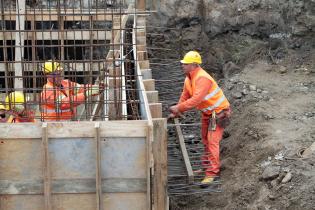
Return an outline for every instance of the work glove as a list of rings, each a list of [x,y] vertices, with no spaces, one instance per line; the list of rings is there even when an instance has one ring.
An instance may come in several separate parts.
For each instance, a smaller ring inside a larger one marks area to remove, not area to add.
[[[91,88],[90,88],[86,91],[86,95],[89,96],[94,96],[99,94],[100,92],[100,90],[99,85],[92,85]]]
[[[24,109],[25,109],[23,104],[17,104],[14,106],[14,110],[19,113],[24,111]]]

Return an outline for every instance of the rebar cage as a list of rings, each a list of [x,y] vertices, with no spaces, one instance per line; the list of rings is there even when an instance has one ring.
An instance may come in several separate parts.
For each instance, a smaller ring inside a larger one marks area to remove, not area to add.
[[[133,48],[137,43],[132,42],[132,31],[135,27],[129,17],[138,15],[137,1],[112,0],[17,0],[0,0],[1,4],[0,27],[0,80],[1,103],[6,107],[6,112],[10,114],[14,113],[16,104],[20,103],[25,107],[24,117],[33,117],[39,121],[64,120],[134,120],[141,119],[139,108],[141,103],[138,98],[139,90],[136,84],[137,72],[135,62],[137,55],[133,53]],[[63,68],[59,77],[64,81],[60,84],[56,84],[54,72],[45,73],[45,63],[50,62]],[[20,101],[16,100],[14,96],[16,91],[24,92],[24,100]],[[71,112],[71,117],[62,117],[66,111]],[[49,119],[49,113],[56,114]],[[48,89],[52,97],[47,93]],[[50,81],[51,85],[46,85]]]

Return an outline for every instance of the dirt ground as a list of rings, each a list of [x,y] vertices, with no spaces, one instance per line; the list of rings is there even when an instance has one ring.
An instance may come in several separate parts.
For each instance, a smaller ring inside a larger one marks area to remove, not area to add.
[[[302,36],[292,35],[286,37],[279,32],[277,36],[262,37],[245,34],[241,34],[230,31],[211,38],[211,33],[203,33],[201,23],[197,21],[195,25],[191,25],[184,29],[175,25],[164,25],[164,29],[151,28],[154,33],[149,36],[150,46],[164,50],[150,49],[151,66],[163,106],[164,115],[167,116],[167,107],[177,102],[183,83],[183,77],[178,61],[185,51],[195,49],[200,51],[204,59],[203,67],[219,82],[231,104],[233,109],[233,116],[231,125],[226,129],[225,137],[221,143],[221,169],[222,193],[172,197],[170,209],[193,210],[220,209],[255,209],[259,210],[302,209],[310,210],[315,208],[315,155],[306,159],[301,158],[301,152],[315,141],[315,36],[312,30]],[[187,118],[183,122],[199,122],[199,113],[194,111],[186,114]],[[200,130],[186,128],[185,133],[191,133],[198,136]]]

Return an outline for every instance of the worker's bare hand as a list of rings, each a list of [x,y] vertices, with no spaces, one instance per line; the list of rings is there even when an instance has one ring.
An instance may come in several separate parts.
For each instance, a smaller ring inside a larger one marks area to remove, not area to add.
[[[100,82],[102,83],[99,83],[99,86],[100,92],[104,91],[107,86],[104,82]]]
[[[170,112],[176,116],[179,115],[180,112],[179,111],[177,106],[175,105],[176,106],[171,106],[169,109]]]
[[[171,119],[176,118],[176,115],[172,113],[168,115],[167,120]]]

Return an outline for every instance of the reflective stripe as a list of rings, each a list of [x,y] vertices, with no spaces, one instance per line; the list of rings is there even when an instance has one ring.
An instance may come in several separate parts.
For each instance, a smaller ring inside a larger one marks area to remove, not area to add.
[[[77,83],[76,84],[74,89],[74,93],[75,95],[79,93],[81,89],[81,85]]]
[[[222,95],[216,103],[212,106],[210,106],[201,110],[201,111],[206,112],[206,111],[210,111],[220,106],[226,99],[224,95]]]
[[[217,88],[210,93],[206,96],[205,96],[204,100],[207,100],[211,98],[221,90],[218,86]]]
[[[44,109],[43,113],[60,113],[71,112],[71,109],[67,109],[61,110],[60,109],[56,111],[55,109]]]

